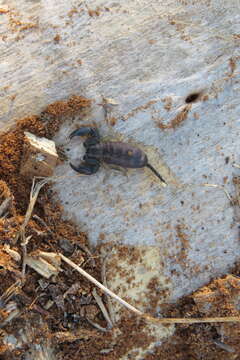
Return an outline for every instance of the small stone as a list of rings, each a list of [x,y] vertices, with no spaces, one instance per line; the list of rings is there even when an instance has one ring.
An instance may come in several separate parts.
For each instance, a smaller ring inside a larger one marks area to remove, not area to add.
[[[42,137],[38,137],[33,134],[28,132],[24,132],[25,135],[25,139],[23,155],[21,163],[20,174],[31,178],[35,176],[52,176],[55,168],[57,164],[58,156],[56,150],[55,143],[51,140]]]
[[[54,305],[54,301],[53,301],[49,299],[45,305],[44,304],[44,309],[47,310],[48,310]]]
[[[65,255],[70,255],[72,254],[74,250],[74,246],[69,240],[65,238],[61,238],[60,240],[59,238],[59,245],[60,247],[63,251]]]

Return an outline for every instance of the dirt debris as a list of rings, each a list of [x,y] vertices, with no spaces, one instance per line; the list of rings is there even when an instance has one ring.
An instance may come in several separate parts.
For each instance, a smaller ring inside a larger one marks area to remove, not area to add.
[[[99,8],[98,8],[94,10],[92,9],[88,9],[88,13],[90,17],[96,17],[100,16],[100,12]]]
[[[61,39],[61,36],[58,34],[57,33],[53,39],[55,43],[59,43]]]
[[[169,95],[167,98],[166,96],[163,100],[162,98],[162,102],[164,102],[164,108],[168,111],[170,111],[172,107],[172,103],[173,103],[172,99]]]
[[[187,118],[189,112],[191,108],[191,104],[187,104],[189,105],[184,106],[182,110],[167,124],[164,124],[161,119],[158,123],[158,127],[162,130],[171,129],[175,129],[182,125],[183,123]]]
[[[123,121],[125,121],[132,117],[140,111],[142,111],[146,110],[159,101],[156,100],[151,100],[149,101],[145,104],[137,107],[132,110],[127,114],[123,117],[122,118]]]
[[[0,15],[3,14],[4,14],[8,13],[8,10],[3,8],[0,8]]]
[[[161,359],[168,360],[177,359],[182,360],[189,359],[193,360],[197,359],[220,360],[227,360],[239,359],[240,353],[240,345],[239,340],[240,328],[240,324],[229,323],[231,324],[217,324],[179,325],[176,328],[175,334],[156,349],[154,353],[147,356],[144,360],[150,360]],[[200,317],[204,315],[211,314],[211,316],[218,315],[230,316],[234,314],[239,314],[240,279],[239,281],[240,264],[236,264],[233,273],[237,276],[229,275],[223,278],[212,281],[209,285],[202,288],[194,293],[179,300],[178,304],[170,305],[165,305],[164,315],[172,317]]]

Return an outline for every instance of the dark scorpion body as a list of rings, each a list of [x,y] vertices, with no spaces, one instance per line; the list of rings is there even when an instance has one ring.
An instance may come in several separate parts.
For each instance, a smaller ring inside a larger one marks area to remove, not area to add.
[[[77,167],[76,167],[70,163],[72,169],[82,174],[91,175],[97,172],[100,166],[101,161],[106,163],[119,166],[125,168],[139,168],[148,167],[162,182],[166,184],[165,180],[161,176],[148,162],[147,155],[140,149],[134,146],[127,143],[119,142],[100,142],[100,135],[97,128],[89,127],[81,127],[71,133],[69,137],[71,139],[75,136],[88,136],[84,143],[84,147],[86,148],[86,152],[83,158],[84,161]]]

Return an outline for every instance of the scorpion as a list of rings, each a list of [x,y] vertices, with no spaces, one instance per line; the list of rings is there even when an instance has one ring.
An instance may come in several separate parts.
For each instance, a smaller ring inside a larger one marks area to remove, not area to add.
[[[75,167],[71,162],[70,164],[71,168],[75,171],[82,174],[89,175],[95,174],[99,170],[101,162],[108,164],[116,165],[125,168],[139,168],[148,167],[165,185],[166,182],[153,166],[149,164],[147,156],[142,150],[134,146],[127,143],[121,142],[101,142],[100,134],[97,128],[93,127],[88,127],[84,126],[77,129],[72,132],[69,136],[70,140],[71,139],[76,136],[87,136],[87,138],[83,144],[86,150],[86,152],[83,158],[83,162],[79,166]]]

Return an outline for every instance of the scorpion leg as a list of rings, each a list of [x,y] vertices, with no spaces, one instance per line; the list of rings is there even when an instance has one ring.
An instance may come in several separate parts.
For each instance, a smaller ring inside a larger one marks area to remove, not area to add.
[[[105,174],[104,179],[103,177],[103,181],[104,185],[110,176],[110,172],[112,171],[116,171],[120,172],[123,176],[127,177],[127,179],[129,179],[128,174],[128,173],[127,169],[124,168],[119,166],[107,164],[103,162],[102,164],[105,169],[108,170]]]
[[[116,171],[121,173],[128,178],[128,171],[127,169],[120,166],[109,164],[108,166],[110,170]]]
[[[94,143],[98,143],[100,140],[100,135],[98,129],[93,127],[87,127],[83,126],[78,129],[74,130],[69,136],[70,140],[71,139],[76,136],[89,136],[90,138],[94,138],[96,142]]]
[[[98,170],[100,166],[100,164],[99,160],[92,158],[87,158],[85,155],[84,159],[85,161],[80,164],[80,165],[76,167],[72,164],[70,163],[71,168],[77,172],[82,174],[89,175],[95,174]]]

